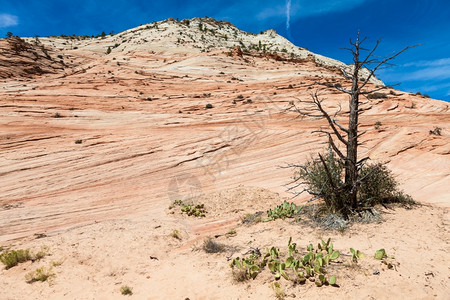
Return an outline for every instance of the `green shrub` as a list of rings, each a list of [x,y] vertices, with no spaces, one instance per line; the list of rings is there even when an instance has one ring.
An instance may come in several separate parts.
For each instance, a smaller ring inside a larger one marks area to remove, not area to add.
[[[359,191],[359,196],[358,198],[360,207],[372,207],[378,204],[397,203],[404,203],[413,204],[414,202],[408,195],[404,195],[398,188],[398,184],[390,170],[384,165],[380,163],[367,165],[360,170],[360,177],[362,181]]]
[[[125,285],[121,287],[120,290],[122,295],[131,295],[133,294],[132,289],[132,288],[126,285]]]
[[[387,94],[385,93],[377,92],[373,92],[375,93],[368,94],[367,97],[369,99],[380,99],[387,98]]]
[[[357,196],[358,201],[357,208],[352,210],[351,206],[347,201],[347,192],[344,180],[343,181],[344,165],[343,161],[335,157],[332,151],[329,151],[328,155],[323,154],[324,161],[333,182],[332,184],[330,181],[323,163],[317,159],[308,161],[304,164],[299,166],[294,175],[294,180],[301,181],[306,187],[306,191],[314,196],[314,199],[323,199],[326,213],[341,216],[346,218],[357,212],[370,208],[378,204],[396,203],[415,204],[410,196],[405,194],[398,189],[398,184],[391,172],[387,167],[379,163],[375,164],[369,164],[362,167],[358,174],[360,184]]]
[[[269,221],[274,220],[279,218],[283,219],[287,218],[291,218],[299,214],[302,208],[301,206],[297,206],[297,205],[293,203],[289,203],[285,200],[283,204],[279,205],[274,208],[267,211],[268,218],[263,220],[264,221]]]
[[[31,255],[29,250],[28,249],[24,250],[20,249],[21,250],[14,250],[6,251],[0,255],[0,260],[6,267],[6,269],[12,268],[20,263],[25,262],[29,260],[33,260],[32,255]]]
[[[342,175],[344,168],[344,163],[335,157],[332,151],[329,151],[328,155],[323,155],[325,163],[336,186],[334,188],[330,183],[326,171],[322,163],[319,159],[313,159],[308,161],[303,165],[300,166],[294,174],[294,180],[300,179],[307,188],[307,192],[313,195],[315,199],[321,197],[324,201],[326,206],[331,213],[338,213],[344,205],[346,197],[344,190],[344,183],[342,179]]]
[[[24,276],[27,282],[28,283],[32,283],[38,281],[43,281],[41,282],[47,281],[55,277],[55,275],[52,270],[52,267],[47,268],[45,267],[41,267],[31,272]]]
[[[15,250],[8,250],[0,254],[0,260],[6,267],[6,269],[12,268],[20,263],[28,261],[33,261],[38,260],[48,255],[49,248],[46,246],[42,246],[40,251],[33,255],[29,249],[22,250],[24,249]]]

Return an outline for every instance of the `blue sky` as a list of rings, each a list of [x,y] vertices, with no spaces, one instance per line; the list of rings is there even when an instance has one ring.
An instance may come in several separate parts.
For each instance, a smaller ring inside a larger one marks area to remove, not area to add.
[[[107,0],[75,0],[67,1],[45,0],[3,0],[0,9],[0,35],[4,36],[9,31],[18,36],[42,36],[66,34],[87,35],[122,31],[139,25],[172,17],[181,19],[186,18],[207,16],[222,20],[228,20],[243,30],[257,33],[267,29],[272,28],[298,46],[305,47],[312,51],[347,62],[351,62],[350,54],[341,48],[348,47],[349,38],[354,37],[359,28],[362,35],[368,37],[367,47],[371,46],[377,39],[383,40],[378,55],[387,55],[408,45],[423,44],[408,51],[395,60],[397,67],[384,70],[377,75],[386,83],[391,84],[401,82],[399,89],[411,92],[420,92],[441,100],[450,101],[450,0],[280,0],[276,1],[264,0],[219,0],[215,1],[173,0],[131,0],[127,1]]]

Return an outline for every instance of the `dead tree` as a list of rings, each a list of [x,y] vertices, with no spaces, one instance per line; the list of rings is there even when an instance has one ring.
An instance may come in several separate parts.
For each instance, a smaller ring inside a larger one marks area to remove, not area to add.
[[[374,77],[376,71],[392,66],[393,65],[389,62],[405,51],[416,46],[408,46],[392,55],[380,58],[374,55],[381,41],[377,41],[375,45],[371,50],[363,48],[362,45],[366,38],[360,40],[358,31],[355,43],[350,39],[351,48],[345,48],[352,53],[353,59],[353,67],[351,71],[340,69],[346,79],[351,80],[352,84],[350,89],[344,87],[340,85],[333,86],[341,92],[349,95],[349,111],[348,124],[347,129],[336,121],[336,117],[340,110],[332,115],[327,112],[322,104],[324,100],[320,98],[318,91],[312,93],[310,101],[300,101],[300,104],[306,104],[305,108],[294,104],[293,108],[301,115],[306,116],[326,119],[329,129],[327,130],[322,129],[314,131],[326,135],[328,139],[328,144],[334,152],[344,163],[345,176],[344,187],[343,187],[346,197],[345,203],[347,211],[357,209],[358,205],[357,197],[359,185],[364,178],[359,178],[359,172],[363,164],[369,157],[365,157],[358,160],[358,154],[359,138],[366,132],[360,132],[358,128],[359,124],[359,116],[362,112],[359,106],[363,104],[360,100],[361,96],[365,96],[376,91],[393,87],[391,86],[383,86],[372,89],[367,89],[367,85]],[[363,60],[360,59],[361,51],[369,51]],[[319,156],[322,163],[327,171],[324,159]],[[345,152],[339,150],[343,147],[347,148]],[[329,175],[329,180],[333,180]],[[331,186],[335,185],[332,181]]]

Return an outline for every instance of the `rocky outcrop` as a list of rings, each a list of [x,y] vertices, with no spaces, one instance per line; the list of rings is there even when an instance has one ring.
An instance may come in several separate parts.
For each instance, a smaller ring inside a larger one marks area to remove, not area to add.
[[[32,77],[37,75],[62,73],[66,66],[63,55],[57,53],[57,51],[48,45],[44,45],[36,41],[35,43],[30,43],[18,37],[13,37],[0,40],[0,78],[4,79],[9,78]]]

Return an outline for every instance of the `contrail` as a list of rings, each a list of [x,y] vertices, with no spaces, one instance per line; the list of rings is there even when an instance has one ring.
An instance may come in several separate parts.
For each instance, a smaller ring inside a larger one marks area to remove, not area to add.
[[[291,4],[291,0],[286,0],[286,29],[289,39],[291,35],[290,32],[290,18]]]

